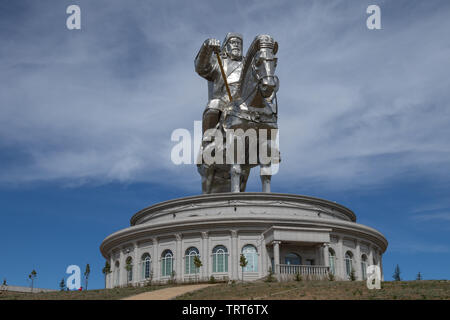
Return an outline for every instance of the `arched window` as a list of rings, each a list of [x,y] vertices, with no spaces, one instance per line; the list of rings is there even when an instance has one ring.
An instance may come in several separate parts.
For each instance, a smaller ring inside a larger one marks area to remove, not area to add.
[[[335,266],[336,264],[336,257],[335,253],[333,249],[329,248],[329,263],[330,273],[334,275],[336,274]]]
[[[115,265],[114,276],[114,286],[119,286],[120,282],[120,266],[119,261],[116,261]]]
[[[127,282],[131,282],[133,279],[133,262],[131,257],[129,256],[128,258],[127,256],[125,268],[127,273]]]
[[[219,245],[213,248],[213,272],[228,272],[228,252],[226,247],[221,245]]]
[[[362,279],[365,280],[367,279],[367,260],[368,260],[366,255],[364,253],[361,257],[361,267],[362,275]]]
[[[292,253],[292,252],[285,255],[285,264],[290,265],[301,265],[302,260],[300,256],[295,253]]]
[[[244,266],[244,272],[257,272],[258,270],[258,260],[257,249],[252,245],[247,245],[243,247],[242,252],[242,253],[245,257],[247,261],[247,264],[245,268]]]
[[[142,279],[149,279],[151,276],[151,257],[148,253],[144,253],[141,258],[142,268]]]
[[[171,251],[169,250],[164,250],[161,256],[161,275],[164,276],[172,276],[173,266],[173,255]]]
[[[185,274],[195,274],[199,273],[199,268],[196,267],[194,262],[195,256],[199,256],[199,252],[197,248],[193,247],[189,247],[185,252]]]
[[[352,268],[353,268],[352,263],[353,254],[349,251],[347,251],[345,255],[345,259],[346,271],[347,276],[349,277],[351,276]]]

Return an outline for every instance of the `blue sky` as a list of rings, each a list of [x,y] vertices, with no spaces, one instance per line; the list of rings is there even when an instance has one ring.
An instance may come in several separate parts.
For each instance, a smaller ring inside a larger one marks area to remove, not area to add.
[[[104,262],[98,247],[106,236],[129,225],[129,218],[140,209],[161,201],[201,193],[200,178],[193,165],[176,166],[170,162],[171,132],[179,127],[193,130],[193,122],[201,119],[207,96],[206,82],[194,72],[193,60],[202,42],[209,37],[224,38],[226,32],[235,31],[244,34],[244,51],[256,34],[269,33],[279,42],[277,74],[280,78],[279,105],[280,144],[282,159],[279,172],[272,180],[272,191],[310,195],[335,201],[353,209],[359,221],[381,231],[390,243],[384,258],[385,279],[390,280],[395,266],[399,263],[404,279],[414,279],[419,270],[426,279],[450,279],[450,76],[449,2],[442,1],[245,1],[189,1],[19,1],[0,2],[0,227],[0,278],[16,285],[28,285],[27,276],[33,268],[38,271],[37,287],[56,288],[69,264],[91,265],[90,288],[102,288],[103,282],[102,269]],[[75,3],[81,7],[82,30],[69,32],[66,27],[66,7]],[[366,28],[366,7],[377,3],[381,8],[382,30],[371,31]],[[255,171],[250,178],[248,191],[260,191],[259,180]]]

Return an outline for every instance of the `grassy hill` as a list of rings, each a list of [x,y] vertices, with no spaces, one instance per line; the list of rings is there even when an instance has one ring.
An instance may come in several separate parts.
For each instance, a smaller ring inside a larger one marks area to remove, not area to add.
[[[60,291],[41,293],[24,293],[0,291],[0,300],[116,300],[141,293],[159,289],[166,288],[174,285],[153,285],[155,286],[135,287],[129,287],[109,289],[104,289],[81,291]]]
[[[383,282],[381,290],[368,290],[365,282],[359,281],[351,282],[329,281],[264,282],[260,281],[245,283],[235,282],[230,284],[220,283],[214,286],[186,294],[176,299],[204,300],[229,300],[238,299],[291,300],[330,300],[358,300],[362,299],[369,300],[394,300],[417,299],[450,300],[450,280],[424,280],[417,281]],[[165,286],[132,287],[101,290],[90,290],[86,291],[38,293],[32,294],[26,293],[0,292],[0,299],[15,300],[115,300],[153,290],[165,288],[174,285],[163,285]]]
[[[209,299],[213,300],[244,299],[285,300],[358,300],[362,299],[369,300],[373,299],[378,300],[430,299],[450,299],[450,281],[446,280],[424,280],[420,281],[383,282],[380,290],[371,290],[367,289],[366,282],[358,281],[353,282],[345,281],[314,281],[270,282],[261,282],[225,284],[207,288],[178,297],[177,299],[189,299],[198,300]]]

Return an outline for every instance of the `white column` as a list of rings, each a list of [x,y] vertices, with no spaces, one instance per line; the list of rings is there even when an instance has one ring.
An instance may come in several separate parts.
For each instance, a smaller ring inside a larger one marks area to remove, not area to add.
[[[368,265],[373,265],[373,249],[372,245],[369,244],[368,247],[369,255],[368,260],[369,258]]]
[[[239,271],[238,273],[239,259],[240,253],[238,249],[238,235],[236,230],[231,230],[231,250],[230,254],[231,272],[231,279],[237,280],[240,278],[238,277]]]
[[[151,260],[152,263],[151,266],[153,274],[152,273],[153,279],[151,280],[158,280],[160,279],[159,262],[158,243],[158,240],[155,236],[153,239],[152,237],[153,248],[153,252]]]
[[[273,242],[274,260],[274,268],[275,268],[274,272],[275,274],[279,274],[280,254],[280,249],[279,245],[281,244],[281,241],[273,241],[272,244]]]
[[[209,270],[208,256],[209,252],[208,245],[208,234],[207,232],[203,232],[201,233],[202,241],[202,248],[201,257],[202,265],[200,273],[201,278],[205,280],[209,278],[209,274],[208,270]]]
[[[384,281],[383,264],[382,266],[382,254],[380,249],[379,258],[380,269],[381,275],[381,281]]]
[[[329,262],[329,243],[324,243],[322,248],[322,252],[323,256],[322,255],[323,261],[323,265],[327,267],[330,267]]]
[[[138,284],[141,277],[139,273],[139,265],[138,250],[138,246],[137,242],[134,242],[133,244],[134,246],[133,251],[134,249],[133,268],[133,282],[134,284]]]
[[[347,279],[345,267],[344,251],[343,246],[343,237],[341,236],[340,235],[338,239],[338,243],[337,247],[338,251],[336,255],[336,261],[337,273],[341,279]]]
[[[209,278],[213,271],[212,266],[212,246],[211,239],[209,236],[207,239],[207,246],[208,250],[207,255],[208,274],[208,278]]]
[[[356,255],[355,259],[356,267],[355,265],[356,279],[359,280],[363,280],[363,277],[361,265],[361,257],[360,242],[357,238],[355,241],[356,245]]]
[[[175,234],[176,240],[176,244],[175,263],[175,269],[174,269],[176,273],[175,277],[177,281],[181,281],[183,278],[182,269],[183,263],[182,244],[182,234]]]
[[[259,277],[265,276],[267,272],[266,271],[266,251],[265,240],[264,235],[261,235],[261,240],[259,251],[260,255],[258,256],[260,257],[259,262],[258,270],[259,274]]]
[[[120,252],[119,261],[119,286],[125,285],[126,283],[126,277],[125,260],[124,249],[122,248],[120,248],[119,254]]]
[[[110,272],[111,273],[107,274],[106,288],[113,288],[114,284],[113,282],[114,266],[114,252],[111,251],[110,254],[109,258],[110,268]]]

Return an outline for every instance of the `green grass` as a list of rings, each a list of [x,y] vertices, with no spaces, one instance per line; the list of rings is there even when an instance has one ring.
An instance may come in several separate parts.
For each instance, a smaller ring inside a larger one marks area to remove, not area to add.
[[[0,291],[0,300],[116,300],[146,292],[174,286],[175,285],[152,285],[154,286],[134,287],[130,287],[109,289],[105,289],[81,291],[60,291],[41,293],[26,293],[8,292]]]
[[[330,300],[408,300],[413,299],[450,300],[450,280],[422,280],[418,281],[383,282],[380,290],[368,290],[365,282],[359,281],[352,282],[348,281],[302,281],[280,282],[268,282],[258,281],[245,283],[237,282],[228,284],[222,283],[180,296],[176,299],[203,300],[234,300],[239,299],[252,300]],[[145,287],[132,287],[82,291],[38,293],[32,294],[28,293],[0,292],[0,299],[17,300],[115,300],[145,292],[175,286],[177,285],[154,285]]]
[[[367,289],[366,282],[358,281],[351,282],[347,281],[306,281],[276,282],[268,283],[260,281],[248,283],[222,284],[183,295],[176,299],[207,300],[259,299],[268,300],[313,300],[317,299],[322,300],[406,300],[417,299],[450,300],[450,281],[444,280],[423,280],[419,281],[383,282],[381,290],[371,290]]]

